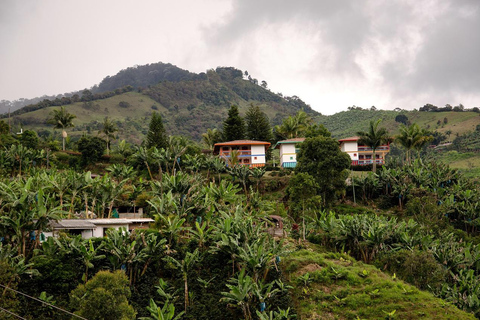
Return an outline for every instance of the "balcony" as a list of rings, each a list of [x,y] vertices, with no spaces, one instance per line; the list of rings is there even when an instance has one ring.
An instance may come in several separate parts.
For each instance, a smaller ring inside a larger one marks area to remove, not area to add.
[[[251,150],[232,150],[234,151],[238,151],[238,155],[239,157],[246,156],[251,156]],[[230,157],[230,155],[232,151],[220,151],[220,156]]]

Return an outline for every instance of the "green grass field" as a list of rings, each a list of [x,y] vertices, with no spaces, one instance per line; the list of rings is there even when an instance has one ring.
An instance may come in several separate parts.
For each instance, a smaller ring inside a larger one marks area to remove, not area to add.
[[[294,286],[293,297],[296,311],[302,319],[433,319],[438,320],[449,319],[453,320],[476,319],[473,315],[461,311],[454,306],[439,299],[430,294],[382,272],[373,266],[364,264],[355,260],[346,254],[323,252],[322,247],[309,244],[308,248],[294,252],[285,258],[282,265],[290,285]]]

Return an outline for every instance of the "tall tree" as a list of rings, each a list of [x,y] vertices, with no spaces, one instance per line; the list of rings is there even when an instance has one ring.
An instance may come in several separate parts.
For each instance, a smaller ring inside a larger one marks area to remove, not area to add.
[[[318,189],[325,205],[334,198],[336,191],[340,191],[344,189],[346,180],[348,173],[346,169],[350,168],[351,160],[347,153],[341,151],[337,140],[333,138],[321,136],[311,138],[307,138],[302,144],[297,159],[296,172],[307,173],[313,177],[318,185]]]
[[[243,118],[239,114],[238,106],[232,105],[229,110],[227,119],[223,122],[223,130],[224,140],[227,141],[239,140],[244,139],[245,135],[245,124]]]
[[[155,147],[159,149],[162,148],[167,148],[167,141],[166,132],[164,128],[162,118],[160,114],[153,112],[151,122],[150,120],[149,129],[146,138],[146,144],[148,148]]]
[[[114,133],[118,130],[114,122],[107,117],[105,117],[104,120],[103,124],[103,128],[99,131],[99,133],[103,133],[105,135],[107,144],[106,147],[106,154],[109,155],[110,147],[110,141],[114,139],[115,137]]]
[[[269,122],[268,116],[261,110],[259,106],[254,106],[252,103],[247,112],[245,117],[246,125],[246,134],[247,138],[251,140],[264,141],[271,141],[273,138],[272,129]]]
[[[379,125],[382,119],[375,121],[371,120],[369,126],[368,131],[360,131],[356,133],[360,138],[358,143],[369,147],[372,149],[373,167],[373,172],[376,172],[376,149],[382,145],[386,144],[390,141],[390,137],[388,131],[383,127],[379,128]]]
[[[52,110],[51,114],[51,118],[47,119],[47,123],[52,124],[53,124],[55,129],[62,129],[62,150],[65,150],[65,140],[67,136],[67,134],[65,130],[67,128],[74,127],[73,121],[76,117],[76,115],[68,113],[63,105],[59,110]]]

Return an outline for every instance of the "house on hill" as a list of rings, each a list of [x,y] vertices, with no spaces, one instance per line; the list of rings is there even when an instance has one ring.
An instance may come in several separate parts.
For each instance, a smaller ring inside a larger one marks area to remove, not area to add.
[[[266,150],[272,145],[268,142],[249,140],[237,140],[233,141],[225,142],[215,144],[213,153],[226,161],[227,165],[236,164],[246,165],[251,168],[256,167],[263,167],[266,163]]]
[[[278,148],[280,152],[280,166],[283,168],[295,168],[297,163],[296,158],[298,152],[298,148],[301,143],[306,139],[304,138],[294,138],[290,139],[279,141],[275,144],[274,148]]]
[[[340,144],[341,151],[346,152],[350,156],[352,161],[352,165],[366,165],[373,164],[373,151],[370,147],[363,145],[359,145],[358,141],[361,139],[357,136],[353,136],[355,137],[350,137],[339,140]],[[380,146],[376,149],[376,153],[375,160],[378,165],[383,165],[385,160],[385,156],[390,152],[390,148],[389,144]]]

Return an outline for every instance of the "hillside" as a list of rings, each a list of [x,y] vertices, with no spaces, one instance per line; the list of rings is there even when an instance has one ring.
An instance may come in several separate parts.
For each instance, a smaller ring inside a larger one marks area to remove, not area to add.
[[[480,114],[475,112],[433,112],[380,110],[368,110],[350,109],[352,110],[340,112],[330,116],[321,116],[318,121],[331,131],[333,136],[340,138],[356,135],[356,132],[366,130],[370,121],[381,119],[382,121],[381,125],[387,128],[392,135],[398,134],[398,129],[401,123],[395,121],[395,117],[399,115],[405,115],[410,123],[417,123],[420,127],[433,131],[438,131],[445,134],[449,132],[452,139],[457,135],[460,135],[470,131],[475,131],[477,125],[480,124]]]
[[[295,252],[286,257],[283,263],[289,283],[294,287],[292,297],[294,301],[296,311],[302,319],[446,319],[475,319],[474,315],[461,311],[448,303],[399,280],[395,279],[372,266],[358,262],[345,254],[321,252],[321,247],[313,245],[308,245],[309,248]]]
[[[268,115],[272,125],[279,124],[283,118],[303,110],[315,118],[318,114],[297,97],[283,97],[270,91],[253,80],[245,80],[241,71],[234,68],[222,68],[212,69],[198,75],[170,68],[176,72],[161,72],[171,76],[162,78],[156,77],[145,79],[142,75],[152,75],[150,71],[137,67],[138,72],[122,71],[116,76],[106,78],[100,85],[65,105],[67,111],[77,116],[74,122],[75,126],[70,135],[74,137],[86,133],[99,131],[101,122],[106,116],[115,121],[119,128],[118,139],[126,139],[131,142],[140,143],[145,135],[152,112],[156,111],[162,115],[168,134],[186,136],[198,141],[201,139],[201,134],[212,128],[220,128],[230,106],[236,103],[242,115],[251,104],[262,106],[262,110]],[[34,129],[41,133],[52,129],[46,123],[47,118],[53,108],[63,105],[60,100],[25,107],[15,113],[12,124],[18,128]],[[116,85],[123,86],[123,90],[117,89],[103,93],[99,91],[112,89]],[[147,84],[158,79],[162,81],[155,85]]]

